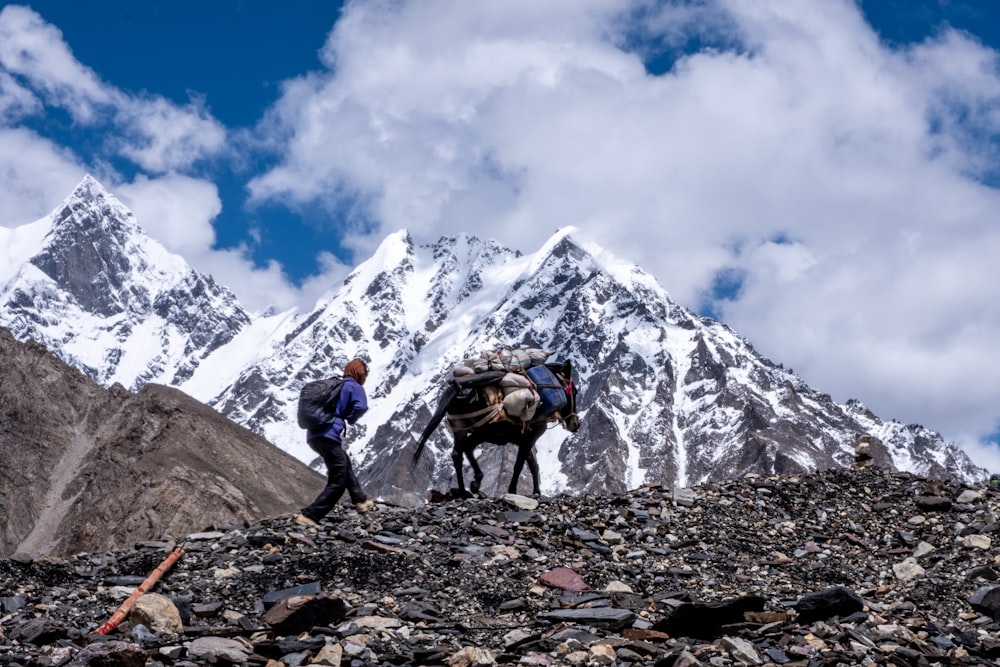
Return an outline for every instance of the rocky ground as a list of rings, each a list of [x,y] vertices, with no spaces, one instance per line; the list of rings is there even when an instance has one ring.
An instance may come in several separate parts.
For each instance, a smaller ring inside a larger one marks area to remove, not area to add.
[[[418,510],[383,505],[367,515],[340,508],[317,529],[296,526],[290,516],[188,536],[183,543],[142,543],[125,552],[0,561],[0,665],[335,665],[662,665],[996,665],[1000,659],[1000,555],[1000,490],[938,482],[869,468],[831,471],[792,477],[756,477],[679,491],[651,485],[617,497],[506,498],[461,500],[437,497]],[[177,546],[184,552],[117,627],[102,635],[95,632]]]

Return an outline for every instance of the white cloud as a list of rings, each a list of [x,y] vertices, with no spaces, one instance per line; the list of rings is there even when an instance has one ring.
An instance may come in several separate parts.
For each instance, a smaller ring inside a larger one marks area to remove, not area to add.
[[[301,303],[313,305],[325,294],[339,287],[353,267],[346,265],[331,253],[320,252],[317,259],[320,270],[318,274],[307,279],[301,286]]]
[[[714,305],[727,322],[773,359],[795,368],[814,386],[840,400],[858,397],[883,417],[924,424],[948,434],[991,432],[999,417],[1000,282],[997,278],[999,191],[977,181],[994,168],[1000,128],[1000,83],[996,52],[954,30],[902,51],[882,45],[853,2],[796,3],[724,1],[661,7],[639,3],[505,3],[498,17],[495,4],[440,0],[421,3],[356,3],[349,5],[322,52],[329,71],[292,81],[260,130],[281,139],[282,162],[250,184],[257,198],[303,203],[349,195],[366,207],[368,226],[357,226],[349,242],[363,248],[368,240],[404,226],[421,241],[467,230],[533,251],[558,227],[571,224],[584,236],[651,271],[678,300],[693,308],[702,304],[718,271],[732,270],[745,277],[736,299]],[[621,49],[622,35],[642,33],[651,42],[680,43],[694,31],[735,48],[707,49],[682,59],[662,77],[646,74],[637,54]],[[642,25],[628,25],[625,9],[644,11]]]
[[[31,91],[17,83],[14,77],[0,70],[0,125],[8,125],[27,115],[38,112],[41,108],[41,103]]]
[[[264,268],[256,267],[250,258],[248,248],[242,247],[197,253],[184,257],[200,272],[211,275],[216,282],[229,288],[237,295],[243,306],[258,313],[271,312],[281,312],[302,303],[302,292],[289,281],[281,266],[274,262],[269,262]]]
[[[959,436],[956,440],[956,444],[959,446],[968,454],[975,464],[987,469],[994,474],[1000,474],[1000,445],[993,443],[986,443],[982,442],[975,437],[963,437]]]
[[[5,174],[0,180],[0,225],[9,227],[18,226],[38,219],[46,215],[69,195],[85,173],[85,169],[75,161],[70,152],[27,130],[0,127],[0,173]]]
[[[93,71],[76,61],[57,27],[45,22],[35,11],[23,6],[9,5],[0,10],[0,67],[24,78],[47,99],[48,103],[63,107],[82,123],[93,119],[96,105],[110,103],[110,95]]]
[[[62,37],[61,32],[28,7],[9,5],[0,10],[0,111],[15,104],[23,114],[28,108],[26,95],[31,91],[47,105],[63,109],[84,126],[109,127],[113,138],[106,148],[116,155],[128,158],[143,169],[161,173],[189,167],[199,160],[219,154],[225,148],[226,130],[203,107],[197,99],[181,107],[159,96],[129,94],[105,83],[89,68],[77,61]],[[38,114],[43,110],[37,103],[29,107]]]
[[[219,154],[225,149],[226,129],[199,104],[195,103],[180,107],[160,97],[144,98],[132,98],[122,97],[115,118],[125,131],[114,143],[120,154],[130,159],[144,169],[157,173],[186,168],[204,158]]]
[[[154,180],[140,174],[132,183],[119,184],[114,190],[119,199],[133,211],[144,230],[170,250],[183,256],[193,253],[203,253],[215,244],[215,231],[211,223],[223,209],[216,185],[210,182],[176,174],[169,174]]]

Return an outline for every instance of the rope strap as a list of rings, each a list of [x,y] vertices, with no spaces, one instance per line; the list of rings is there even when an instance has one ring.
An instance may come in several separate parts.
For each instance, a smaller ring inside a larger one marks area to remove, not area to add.
[[[492,421],[500,412],[503,408],[502,402],[498,404],[491,405],[476,411],[459,415],[447,415],[451,429],[455,432],[469,431]],[[455,423],[463,420],[480,416],[483,415],[481,419],[470,425],[462,428],[456,428]]]

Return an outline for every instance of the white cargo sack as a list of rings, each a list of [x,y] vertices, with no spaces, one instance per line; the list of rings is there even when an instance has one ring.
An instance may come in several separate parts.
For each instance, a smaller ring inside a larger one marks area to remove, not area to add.
[[[523,421],[529,421],[533,418],[539,402],[539,396],[532,388],[520,388],[511,390],[505,395],[503,400],[504,410],[509,417],[515,419],[519,419]]]

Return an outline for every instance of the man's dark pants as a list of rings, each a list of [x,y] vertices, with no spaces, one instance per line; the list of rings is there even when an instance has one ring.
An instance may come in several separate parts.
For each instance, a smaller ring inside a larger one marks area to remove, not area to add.
[[[350,460],[340,443],[328,438],[319,437],[309,440],[308,445],[322,457],[327,469],[327,485],[314,501],[301,512],[313,521],[319,521],[333,509],[346,490],[355,505],[368,499],[356,477]]]

